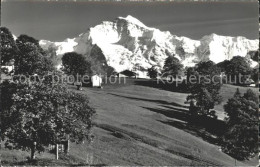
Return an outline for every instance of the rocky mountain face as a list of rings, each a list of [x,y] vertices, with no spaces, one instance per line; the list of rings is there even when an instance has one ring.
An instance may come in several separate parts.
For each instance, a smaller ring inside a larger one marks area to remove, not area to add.
[[[158,66],[159,69],[162,69],[165,59],[170,55],[175,54],[184,66],[194,66],[197,62],[202,61],[211,60],[217,63],[227,59],[231,59],[232,57],[237,55],[245,57],[249,51],[257,50],[259,46],[259,40],[250,40],[243,37],[234,37],[222,36],[215,34],[208,35],[199,40],[193,40],[186,37],[180,37],[173,35],[168,31],[165,32],[155,28],[148,27],[137,19],[131,16],[124,17],[119,17],[112,21],[105,21],[98,25],[87,30],[87,31],[72,39],[67,39],[62,42],[53,42],[45,40],[40,40],[40,45],[45,49],[52,48],[56,49],[56,53],[60,58],[64,53],[73,51],[85,55],[87,58],[90,54],[93,46],[98,47],[101,49],[106,59],[108,65],[114,67],[117,72],[119,72],[127,69],[141,72],[152,66]],[[254,61],[253,65],[257,63]]]

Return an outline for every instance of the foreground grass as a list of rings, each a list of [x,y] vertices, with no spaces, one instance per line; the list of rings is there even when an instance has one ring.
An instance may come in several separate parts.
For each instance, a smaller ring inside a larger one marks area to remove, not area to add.
[[[25,151],[16,150],[12,150],[2,149],[1,152],[1,165],[6,166],[4,165],[11,166],[104,166],[104,164],[92,164],[90,160],[90,158],[83,159],[82,157],[75,156],[71,154],[65,155],[67,154],[61,153],[59,155],[59,160],[56,160],[54,154],[48,152],[40,153],[36,154],[36,159],[34,160],[29,160],[29,152]]]
[[[46,165],[50,166],[57,165],[61,166],[68,165],[72,166],[89,165],[97,166],[112,165],[141,165],[152,166],[166,165],[170,166],[174,165],[227,166],[235,166],[235,160],[219,150],[219,140],[216,139],[216,129],[221,133],[225,130],[219,127],[213,129],[209,126],[214,122],[207,122],[201,121],[197,123],[189,123],[188,105],[184,104],[188,93],[183,92],[175,88],[169,87],[166,88],[151,84],[147,80],[133,79],[127,79],[126,84],[104,84],[104,89],[89,88],[85,88],[81,91],[76,91],[74,86],[70,90],[89,95],[90,100],[90,104],[97,110],[97,114],[93,131],[95,138],[93,143],[76,144],[72,143],[69,155],[62,155],[60,160],[55,160],[55,155],[48,153],[37,154],[38,160],[33,162],[26,162],[26,158],[30,154],[27,152],[1,149],[1,156],[2,164],[13,165],[13,164],[22,165]],[[220,105],[216,106],[219,115],[223,114],[223,106],[228,98],[232,97],[236,89],[236,86],[228,85],[223,85],[221,92],[225,102]],[[237,165],[243,166],[256,165],[256,158],[246,162],[236,162]],[[247,88],[240,88],[241,93],[245,92]],[[218,121],[213,123],[220,125]],[[259,90],[253,89],[257,92]]]

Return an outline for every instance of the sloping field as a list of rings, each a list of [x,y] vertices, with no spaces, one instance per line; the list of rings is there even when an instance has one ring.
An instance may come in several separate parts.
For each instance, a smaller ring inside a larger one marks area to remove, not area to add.
[[[41,165],[63,165],[67,164],[80,165],[85,165],[90,164],[95,166],[114,165],[112,166],[125,165],[165,166],[182,165],[219,166],[235,166],[233,165],[246,166],[256,164],[256,159],[245,163],[236,161],[231,157],[222,152],[219,148],[221,141],[215,137],[224,132],[223,122],[218,120],[199,120],[195,123],[190,121],[190,116],[188,112],[188,107],[184,102],[188,93],[179,93],[165,90],[139,83],[143,80],[127,79],[125,84],[104,84],[104,89],[92,88],[83,88],[83,91],[77,91],[75,87],[71,86],[71,90],[88,95],[91,105],[96,109],[97,113],[94,120],[95,124],[93,131],[95,137],[93,142],[80,144],[71,143],[70,153],[69,156],[61,156],[61,160],[55,161],[55,155],[48,153],[38,154],[37,157],[44,160],[37,162]],[[6,158],[6,163],[24,161],[24,157],[30,153],[2,150],[2,160]],[[228,85],[224,85],[222,89],[222,94],[225,100],[233,96],[236,87]],[[222,113],[222,105],[215,106],[221,116]],[[247,88],[242,88],[240,92],[244,92]]]
[[[140,86],[132,79],[128,79],[126,84],[104,85],[104,89],[86,88],[80,93],[86,93],[90,98],[91,105],[97,110],[97,115],[95,121],[96,127],[94,128],[95,140],[89,148],[94,155],[93,164],[120,165],[211,165],[226,165],[230,166],[237,165],[247,165],[241,162],[237,162],[232,158],[219,150],[220,141],[216,140],[216,135],[224,131],[221,121],[216,121],[211,126],[211,120],[204,122],[193,124],[189,122],[188,106],[184,104],[187,94],[167,91],[145,86]],[[232,97],[236,87],[223,85],[225,96]],[[217,106],[217,109],[221,110],[221,106]],[[85,153],[83,146],[79,146]],[[229,93],[226,91],[231,89],[233,90]],[[241,92],[245,91],[244,87]]]

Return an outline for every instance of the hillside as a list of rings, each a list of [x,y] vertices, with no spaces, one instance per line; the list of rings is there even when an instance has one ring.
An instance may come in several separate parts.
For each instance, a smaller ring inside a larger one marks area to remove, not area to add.
[[[104,84],[104,89],[88,88],[84,88],[83,91],[78,91],[71,85],[71,90],[88,95],[92,106],[97,110],[97,114],[95,118],[95,126],[93,130],[95,137],[93,143],[76,144],[72,143],[69,156],[61,156],[61,160],[55,161],[55,154],[45,153],[36,155],[41,159],[37,163],[41,165],[63,165],[67,164],[82,165],[89,163],[96,166],[111,165],[115,166],[120,165],[147,165],[160,166],[165,165],[169,166],[178,165],[201,165],[234,166],[235,160],[219,150],[221,141],[216,140],[215,135],[224,131],[221,127],[221,122],[217,121],[202,122],[199,124],[193,124],[189,123],[189,116],[187,107],[184,103],[187,94],[183,93],[168,91],[144,85],[148,80],[134,79],[127,79],[126,84]],[[30,154],[20,151],[5,151],[1,150],[2,159],[13,163],[24,164],[19,161],[25,161],[25,157]],[[236,86],[224,85],[222,89],[221,93],[225,100],[231,97],[236,89]],[[248,162],[236,162],[240,166],[250,166],[256,164],[256,159]],[[245,92],[246,88],[240,88],[241,92]],[[223,104],[216,108],[221,109]],[[213,124],[218,130],[213,128]],[[255,87],[254,91],[258,91]]]

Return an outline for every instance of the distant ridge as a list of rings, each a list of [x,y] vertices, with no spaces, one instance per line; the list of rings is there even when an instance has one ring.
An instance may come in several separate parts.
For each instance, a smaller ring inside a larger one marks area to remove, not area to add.
[[[145,69],[149,68],[152,66],[158,66],[161,70],[164,64],[164,60],[169,56],[174,54],[181,62],[185,66],[193,66],[200,61],[211,60],[217,63],[231,58],[238,55],[245,57],[249,51],[257,50],[259,46],[259,40],[250,40],[240,36],[236,37],[222,36],[215,34],[206,35],[199,40],[194,40],[183,36],[179,37],[170,33],[169,31],[161,31],[158,29],[147,26],[135,17],[129,15],[126,17],[119,17],[111,21],[104,21],[100,24],[90,28],[86,32],[81,34],[77,37],[71,39],[67,39],[62,42],[53,42],[45,40],[40,40],[40,44],[45,50],[52,46],[56,51],[57,55],[61,57],[64,53],[74,51],[89,57],[92,47],[95,45],[101,49],[106,59],[107,64],[115,68],[115,70],[119,72],[125,70],[136,70],[144,75]],[[254,62],[251,64],[255,65],[258,63]]]

